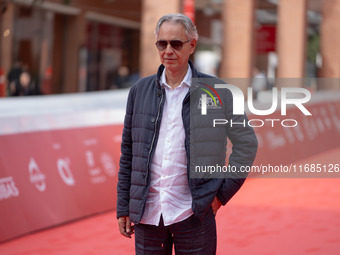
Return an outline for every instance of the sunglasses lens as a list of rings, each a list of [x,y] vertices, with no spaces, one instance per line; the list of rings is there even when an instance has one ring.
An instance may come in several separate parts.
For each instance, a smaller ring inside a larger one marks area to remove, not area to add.
[[[166,48],[168,43],[166,42],[168,41],[157,41],[156,46],[158,49],[162,51],[163,50]]]
[[[182,49],[183,46],[183,42],[178,40],[172,40],[171,42],[170,40],[170,44],[173,49],[178,50]]]
[[[183,48],[183,44],[187,42],[189,41],[187,41],[183,42],[179,40],[171,40],[170,43],[171,47],[176,50],[181,50]],[[168,45],[168,41],[162,40],[156,42],[156,46],[158,49],[158,50],[162,51],[166,49]]]

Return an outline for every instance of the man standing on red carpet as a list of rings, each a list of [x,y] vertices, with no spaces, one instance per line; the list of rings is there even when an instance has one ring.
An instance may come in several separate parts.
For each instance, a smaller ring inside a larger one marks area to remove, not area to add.
[[[117,217],[121,234],[130,238],[135,232],[135,246],[136,254],[172,254],[173,244],[176,254],[189,254],[210,255],[216,253],[216,229],[215,214],[221,205],[225,205],[243,184],[245,178],[210,178],[202,179],[190,177],[190,158],[193,151],[198,155],[200,146],[205,146],[208,142],[195,140],[196,145],[192,144],[190,131],[193,126],[198,128],[199,138],[205,137],[213,131],[205,127],[199,128],[200,122],[190,120],[190,101],[197,95],[203,91],[193,84],[193,79],[214,78],[196,70],[189,57],[195,51],[198,34],[195,26],[189,18],[181,14],[170,14],[161,17],[157,24],[155,32],[157,39],[156,45],[162,64],[155,75],[141,79],[134,84],[129,93],[122,137],[120,168],[118,176],[117,195]],[[233,142],[233,152],[229,159],[229,164],[238,166],[252,164],[256,154],[257,142],[253,129],[249,127],[233,127],[223,127],[224,139],[216,138],[208,143],[216,148],[222,148],[218,153],[225,157],[227,136]],[[228,111],[229,116],[236,121],[240,118],[248,118],[244,115],[232,116],[232,106]],[[227,102],[232,103],[232,96],[229,91],[225,97]],[[207,156],[207,162],[214,162],[214,156]]]

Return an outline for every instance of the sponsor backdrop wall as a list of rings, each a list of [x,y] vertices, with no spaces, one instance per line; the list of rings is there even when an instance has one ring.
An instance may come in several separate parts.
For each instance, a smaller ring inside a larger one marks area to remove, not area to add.
[[[18,236],[101,212],[116,209],[116,187],[121,137],[128,90],[79,94],[4,99],[0,100],[0,243]],[[259,150],[255,164],[288,164],[324,151],[340,146],[340,94],[312,94],[312,100],[306,106],[313,116],[304,116],[299,109],[292,107],[288,109],[287,116],[282,117],[279,110],[270,116],[258,116],[250,115],[251,125],[260,126],[254,128],[259,141]],[[281,119],[295,119],[298,123],[298,127],[290,128],[282,127]],[[274,122],[265,119],[280,119]]]
[[[104,211],[115,209],[116,186],[123,118],[125,109],[126,91],[112,93],[108,92],[102,93],[6,99],[0,101],[0,242],[37,230],[45,228]]]

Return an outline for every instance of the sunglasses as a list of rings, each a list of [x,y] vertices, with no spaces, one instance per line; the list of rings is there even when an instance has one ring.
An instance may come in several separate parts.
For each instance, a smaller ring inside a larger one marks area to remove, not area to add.
[[[166,49],[168,45],[169,42],[171,46],[174,50],[181,50],[183,47],[184,43],[186,43],[190,41],[190,40],[185,41],[183,42],[179,40],[172,40],[168,41],[164,40],[160,40],[155,43],[155,44],[158,49],[158,50],[162,51]]]

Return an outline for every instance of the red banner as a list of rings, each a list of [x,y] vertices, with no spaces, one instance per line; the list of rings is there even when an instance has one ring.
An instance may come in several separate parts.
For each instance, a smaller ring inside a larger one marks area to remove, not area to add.
[[[270,25],[261,25],[256,31],[256,52],[259,54],[265,54],[269,52],[275,52],[276,45],[276,26]]]
[[[244,124],[253,127],[258,140],[258,149],[255,161],[254,166],[267,165],[277,166],[289,164],[320,153],[329,150],[340,147],[340,101],[331,101],[326,103],[324,102],[309,104],[305,107],[311,112],[312,116],[306,116],[296,107],[287,109],[287,115],[282,116],[280,111],[276,111],[272,114],[268,116],[259,116],[248,114],[249,122]],[[232,150],[232,144],[228,142],[227,161]],[[335,177],[332,175],[321,175],[318,177]],[[248,177],[259,177],[255,174]],[[332,163],[340,164],[340,160]],[[306,174],[305,177],[311,177],[311,175]],[[243,123],[237,123],[237,125],[243,125]],[[310,162],[314,164],[319,162]]]
[[[118,166],[120,154],[120,145],[122,125],[110,125],[84,128],[26,133],[12,135],[0,136],[0,175],[0,242],[34,231],[100,212],[116,208],[116,186]]]
[[[269,116],[258,116],[250,115],[249,117],[256,133],[259,144],[258,152],[254,164],[259,165],[262,163],[267,164],[280,165],[294,162],[302,159],[340,146],[340,134],[339,130],[340,124],[340,101],[332,102],[310,104],[306,106],[313,116],[306,116],[297,108],[291,108],[287,110],[287,116],[282,116],[279,110]],[[255,127],[262,125],[261,127]]]
[[[190,18],[193,22],[194,24],[195,22],[195,0],[184,0],[183,3],[183,14]]]
[[[4,97],[6,96],[5,81],[6,79],[4,71],[2,67],[0,65],[0,97]]]

